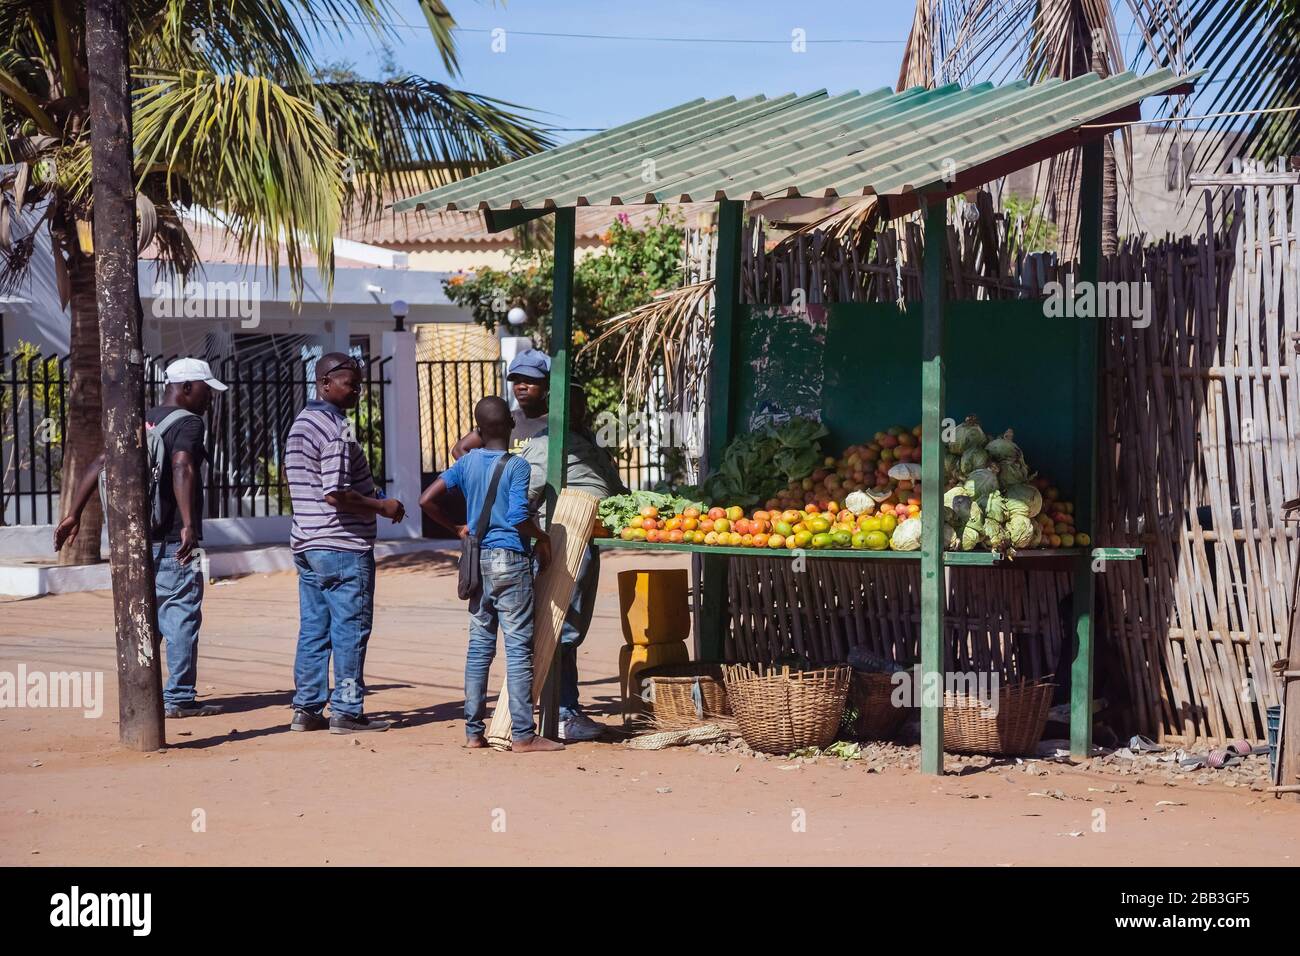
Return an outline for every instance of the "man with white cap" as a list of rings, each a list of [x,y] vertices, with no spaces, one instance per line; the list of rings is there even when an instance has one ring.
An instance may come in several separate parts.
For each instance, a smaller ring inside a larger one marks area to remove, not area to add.
[[[163,403],[145,413],[145,428],[162,441],[163,452],[154,495],[154,513],[159,519],[150,530],[159,628],[165,646],[168,675],[163,692],[165,715],[170,718],[213,715],[221,712],[221,706],[196,702],[197,654],[204,583],[202,568],[191,565],[195,550],[202,538],[203,488],[201,469],[209,457],[205,444],[205,425],[202,416],[209,410],[214,392],[226,391],[227,386],[215,378],[207,361],[183,357],[166,366]],[[78,487],[69,515],[55,528],[55,550],[78,533],[82,512],[94,491],[105,457],[102,452]]]

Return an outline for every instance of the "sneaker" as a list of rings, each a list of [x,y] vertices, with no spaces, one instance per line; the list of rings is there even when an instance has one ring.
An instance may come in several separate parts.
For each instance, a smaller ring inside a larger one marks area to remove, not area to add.
[[[304,732],[322,730],[328,728],[330,723],[323,715],[300,709],[295,709],[289,730],[296,732]]]
[[[210,716],[221,714],[223,710],[222,705],[212,704],[199,704],[196,700],[182,703],[165,705],[165,718],[180,718]]]
[[[329,728],[331,734],[345,734],[357,732],[382,732],[389,729],[392,722],[367,718],[363,715],[350,716],[344,715],[332,715],[329,719]]]
[[[515,753],[528,753],[564,751],[565,744],[537,735],[535,735],[525,740],[518,740],[512,741],[511,750]]]
[[[603,733],[605,728],[585,715],[580,713],[560,722],[560,738],[565,741],[573,741],[580,742],[597,740]]]

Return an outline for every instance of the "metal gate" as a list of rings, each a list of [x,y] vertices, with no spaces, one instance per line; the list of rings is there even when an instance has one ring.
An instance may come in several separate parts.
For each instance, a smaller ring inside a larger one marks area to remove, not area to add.
[[[473,428],[473,408],[479,400],[490,395],[505,396],[502,367],[500,360],[433,360],[416,362],[420,405],[421,469],[427,475],[436,475],[447,469],[453,461],[451,452],[457,440]]]

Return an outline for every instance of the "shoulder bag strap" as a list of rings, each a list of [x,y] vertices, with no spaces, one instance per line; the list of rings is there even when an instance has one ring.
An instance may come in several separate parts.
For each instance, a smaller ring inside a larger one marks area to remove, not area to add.
[[[487,531],[490,521],[491,511],[494,505],[498,487],[507,460],[511,457],[511,453],[507,451],[502,456],[495,467],[476,527],[476,537],[481,543]]]

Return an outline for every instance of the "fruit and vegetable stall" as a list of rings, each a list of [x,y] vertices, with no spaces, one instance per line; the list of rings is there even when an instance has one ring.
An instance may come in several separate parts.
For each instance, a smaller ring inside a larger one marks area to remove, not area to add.
[[[555,235],[549,485],[562,487],[570,368],[574,208],[589,204],[717,202],[718,206],[707,410],[706,477],[698,486],[612,498],[601,504],[602,548],[693,552],[697,657],[704,662],[794,663],[798,669],[865,658],[882,672],[916,664],[927,679],[966,664],[1022,675],[1021,662],[1065,661],[1055,674],[1070,686],[1071,750],[1086,755],[1091,746],[1094,579],[1098,562],[1131,558],[1135,552],[1102,549],[1091,538],[1096,493],[1098,321],[1094,318],[1047,319],[1041,300],[981,300],[954,282],[947,264],[950,199],[1066,149],[1082,146],[1078,279],[1100,278],[1102,146],[1107,125],[1139,119],[1142,98],[1188,89],[1187,79],[1164,69],[1146,76],[1081,77],[1062,83],[1008,86],[696,101],[404,200],[395,209],[481,209],[493,231],[553,215]],[[756,302],[740,282],[746,200],[869,197],[885,220],[920,213],[921,300],[819,304],[815,276],[798,308]],[[980,636],[968,618],[975,603],[1015,600],[1004,618],[1033,635],[1054,612],[1031,581],[1011,596],[1004,581],[1034,572],[1070,584],[1068,624],[1038,643],[995,628]],[[943,772],[946,693],[919,701],[923,771]],[[840,682],[805,669],[805,686]],[[1043,688],[1020,686],[1013,693],[1038,696]],[[554,724],[544,707],[543,730]]]

